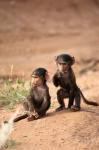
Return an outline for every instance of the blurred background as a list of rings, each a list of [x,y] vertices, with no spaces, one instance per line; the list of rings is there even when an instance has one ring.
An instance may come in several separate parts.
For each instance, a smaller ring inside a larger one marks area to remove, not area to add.
[[[54,66],[54,58],[57,54],[62,53],[68,53],[75,56],[78,63],[87,61],[91,63],[93,60],[97,60],[99,57],[99,0],[40,0],[0,0],[0,73],[2,78],[10,74],[13,69],[14,74],[21,75],[29,78],[31,72],[35,67],[42,66],[49,68],[49,71],[52,73],[56,66]],[[78,68],[77,72],[80,70]]]

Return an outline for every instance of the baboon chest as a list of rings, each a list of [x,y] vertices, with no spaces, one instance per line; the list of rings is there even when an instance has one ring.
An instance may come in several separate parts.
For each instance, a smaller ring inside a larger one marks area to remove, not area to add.
[[[33,97],[34,101],[38,102],[42,102],[44,99],[45,95],[46,91],[45,93],[45,88],[39,87],[35,88],[33,90]]]
[[[69,90],[70,86],[70,79],[68,71],[67,73],[61,74],[60,74],[58,78],[59,78],[59,82],[61,87],[66,88],[68,88]]]

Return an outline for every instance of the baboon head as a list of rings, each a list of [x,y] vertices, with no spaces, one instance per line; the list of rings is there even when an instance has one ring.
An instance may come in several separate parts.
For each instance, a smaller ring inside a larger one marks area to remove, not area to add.
[[[32,75],[32,84],[37,85],[45,84],[48,79],[48,71],[44,68],[38,68],[33,71],[31,77]]]

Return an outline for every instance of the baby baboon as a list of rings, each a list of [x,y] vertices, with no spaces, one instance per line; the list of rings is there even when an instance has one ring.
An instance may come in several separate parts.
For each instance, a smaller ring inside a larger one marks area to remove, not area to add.
[[[29,112],[29,114],[25,114],[16,118],[15,118],[14,122],[16,122],[27,117],[28,119],[28,121],[33,121],[31,120],[37,119],[45,115],[50,106],[50,100],[51,98],[49,93],[49,89],[46,83],[48,78],[48,73],[46,69],[44,68],[37,68],[37,69],[33,71],[32,76],[31,83],[31,87],[29,97],[28,95],[26,99],[23,104],[23,105],[25,109],[25,110]]]
[[[79,111],[80,109],[81,97],[82,97],[85,103],[91,105],[98,106],[99,104],[95,102],[89,101],[85,98],[80,89],[77,85],[76,83],[76,79],[73,71],[71,66],[75,63],[75,61],[74,57],[69,56],[71,55],[66,54],[62,54],[56,57],[56,63],[58,67],[58,69],[54,75],[53,78],[53,83],[56,87],[60,86],[60,88],[57,92],[57,99],[60,105],[56,110],[57,111],[59,111],[65,108],[64,98],[69,98],[68,107],[68,109],[72,109],[74,111]],[[74,101],[75,99],[75,105],[73,105]]]

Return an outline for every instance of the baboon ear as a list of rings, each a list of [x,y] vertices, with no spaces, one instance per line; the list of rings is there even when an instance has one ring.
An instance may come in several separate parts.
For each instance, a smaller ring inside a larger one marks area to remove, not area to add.
[[[75,62],[75,57],[72,57],[71,65],[73,65]]]
[[[57,62],[57,56],[54,57],[55,62]]]
[[[48,81],[49,79],[49,73],[47,71],[45,75],[45,80]]]

